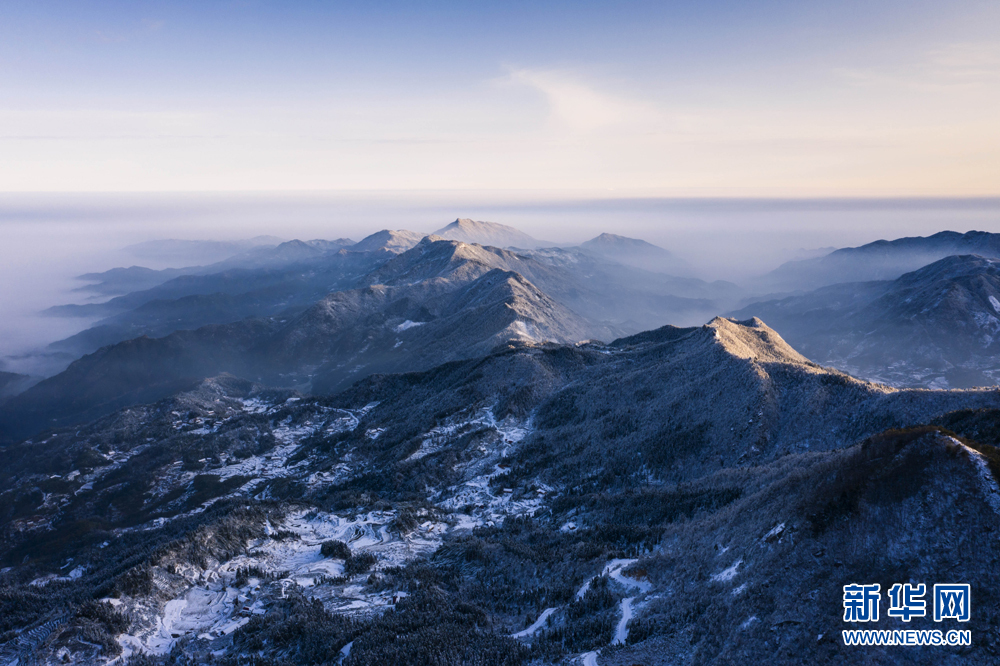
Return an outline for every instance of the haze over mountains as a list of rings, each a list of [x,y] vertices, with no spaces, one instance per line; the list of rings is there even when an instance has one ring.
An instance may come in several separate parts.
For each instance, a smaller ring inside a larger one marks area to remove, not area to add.
[[[862,376],[898,385],[962,388],[996,384],[1000,378],[1000,346],[997,340],[1000,327],[1000,262],[976,255],[950,256],[892,280],[832,285],[806,294],[754,304],[735,312],[735,316],[758,316],[772,323],[788,340],[812,358]]]
[[[288,241],[272,247],[258,247],[211,266],[153,272],[130,268],[88,277],[103,285],[117,285],[136,272],[151,287],[117,296],[101,303],[53,308],[53,314],[83,316],[106,315],[94,327],[50,346],[51,352],[81,358],[59,375],[46,379],[2,409],[9,433],[24,436],[33,428],[92,417],[132,402],[156,399],[218,372],[229,372],[269,384],[329,391],[374,372],[419,370],[447,360],[484,353],[494,346],[517,340],[573,342],[590,338],[607,339],[653,326],[666,319],[682,323],[700,321],[737,300],[736,286],[642,271],[570,247],[516,252],[446,240],[403,231],[382,231],[360,241]],[[489,231],[488,237],[516,240],[505,226],[459,221],[449,226],[467,233]]]
[[[892,240],[880,240],[855,248],[844,248],[816,258],[786,263],[759,279],[754,286],[758,291],[800,291],[848,281],[854,282],[884,280],[891,280],[948,256],[973,254],[991,258],[1000,258],[1000,235],[981,231],[971,231],[963,234],[951,231],[943,231],[927,237],[911,237]]]
[[[975,650],[931,647],[907,653],[907,664],[991,663],[1000,646],[991,629],[1000,619],[993,536],[1000,528],[1000,364],[1000,259],[948,252],[971,245],[988,253],[993,234],[946,234],[839,251],[774,271],[767,280],[808,285],[847,276],[890,276],[768,296],[752,287],[684,277],[674,254],[640,240],[605,233],[579,246],[551,247],[509,227],[459,219],[432,235],[387,229],[364,238],[260,243],[213,264],[163,270],[130,267],[87,276],[105,302],[60,307],[55,313],[104,317],[92,327],[51,347],[73,362],[46,379],[0,374],[0,663],[161,664],[215,660],[228,665],[305,663],[376,664],[693,664],[742,661],[871,663],[873,652],[843,653],[842,587],[858,580],[938,582],[942,573],[973,586]],[[904,625],[890,617],[881,628],[939,628],[927,619]]]
[[[665,272],[674,275],[690,275],[691,267],[685,262],[666,250],[642,240],[629,238],[613,234],[604,233],[578,246],[586,251],[626,265],[633,266],[656,272]]]
[[[420,370],[454,358],[466,358],[513,341],[608,339],[669,323],[689,325],[731,310],[740,300],[755,303],[732,312],[738,318],[761,316],[811,358],[860,375],[902,386],[962,387],[994,383],[993,355],[992,264],[967,257],[946,262],[947,270],[923,270],[891,287],[888,282],[844,283],[808,294],[761,302],[736,285],[670,276],[665,270],[685,271],[685,264],[667,251],[640,240],[605,233],[577,247],[550,247],[509,226],[459,219],[430,236],[408,231],[379,231],[354,244],[350,239],[271,242],[265,238],[215,264],[157,271],[135,267],[84,276],[98,293],[124,292],[100,303],[52,308],[53,315],[105,317],[81,333],[51,345],[49,353],[70,360],[87,356],[6,406],[3,418],[10,435],[24,436],[33,428],[93,417],[123,405],[158,398],[222,371],[270,384],[331,392],[372,372]],[[835,251],[822,258],[786,264],[763,279],[773,285],[785,279],[802,286],[846,275],[890,275],[907,265],[969,246],[988,252],[999,245],[992,234],[943,232],[927,238],[910,238]],[[31,384],[22,380],[4,393],[8,398]],[[535,247],[511,251],[496,249],[499,245]],[[942,300],[937,293],[955,287],[954,295]],[[949,330],[958,321],[963,328],[956,338]],[[441,234],[468,240],[441,241]]]

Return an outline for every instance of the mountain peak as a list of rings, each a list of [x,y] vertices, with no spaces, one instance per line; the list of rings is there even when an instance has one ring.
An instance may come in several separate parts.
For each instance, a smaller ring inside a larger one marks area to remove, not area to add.
[[[467,218],[459,218],[448,225],[434,232],[434,234],[446,239],[497,247],[516,247],[528,249],[534,249],[545,244],[513,227],[486,221],[477,221]]]
[[[657,251],[665,256],[671,256],[670,252],[660,247],[643,240],[631,238],[609,233],[603,233],[598,236],[581,244],[581,247],[592,248],[613,248],[611,247],[635,249],[652,250]]]
[[[742,321],[729,318],[717,317],[705,326],[709,329],[714,329],[716,339],[726,351],[736,357],[763,362],[791,363],[808,365],[818,370],[819,368],[789,345],[778,333],[769,327],[760,319],[756,317]]]
[[[397,254],[404,252],[416,246],[427,234],[405,230],[390,230],[386,229],[374,233],[366,237],[349,248],[353,251],[375,251],[381,249]]]
[[[638,267],[648,271],[680,275],[690,274],[691,270],[687,264],[667,250],[643,240],[607,233],[602,234],[582,244],[578,247],[586,252],[606,258],[622,264]]]

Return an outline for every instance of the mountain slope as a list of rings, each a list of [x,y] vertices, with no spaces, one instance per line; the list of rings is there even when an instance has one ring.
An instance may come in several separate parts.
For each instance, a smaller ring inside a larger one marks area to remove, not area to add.
[[[973,254],[993,258],[1000,258],[1000,234],[978,231],[970,231],[964,234],[951,231],[943,231],[928,237],[909,237],[889,241],[881,240],[858,247],[837,250],[823,257],[786,263],[760,279],[755,286],[759,291],[773,292],[809,290],[850,280],[854,282],[884,280],[891,280],[948,256]]]
[[[515,272],[497,267],[509,263],[531,266],[502,251],[429,238],[415,248],[393,259],[364,282],[375,282],[374,286],[336,292],[287,320],[267,318],[174,332],[161,339],[142,338],[106,347],[73,363],[66,371],[35,386],[4,407],[0,425],[9,438],[28,436],[36,428],[88,419],[120,406],[163,397],[196,380],[224,371],[270,384],[326,391],[342,387],[373,372],[420,370],[452,359],[484,354],[495,346],[522,340],[571,342],[590,337],[614,337],[616,330],[582,319]]]
[[[889,282],[852,283],[830,286],[805,295],[749,305],[734,314],[739,317],[756,315],[765,319],[810,357],[862,376],[901,385],[942,388],[990,385],[1000,381],[1000,363],[996,361],[1000,348],[1000,261],[972,255],[947,257]]]
[[[636,331],[661,325],[665,322],[688,323],[701,322],[735,303],[741,292],[735,285],[722,282],[707,283],[693,278],[679,278],[649,272],[615,263],[575,249],[549,248],[523,252],[467,244],[422,242],[411,251],[383,265],[369,276],[370,283],[399,283],[418,280],[452,270],[452,266],[480,266],[500,268],[521,274],[547,294],[578,314],[596,322],[603,322],[629,330]]]
[[[932,647],[905,652],[906,664],[991,663],[1000,644],[991,628],[1000,620],[994,536],[1000,530],[997,439],[975,442],[924,424],[934,419],[964,431],[1000,434],[1000,396],[994,391],[901,391],[856,380],[810,363],[759,321],[715,320],[702,328],[661,328],[604,345],[519,345],[416,373],[372,376],[334,397],[307,397],[221,376],[153,405],[132,406],[93,423],[7,447],[0,477],[0,558],[5,594],[0,600],[0,657],[84,663],[142,651],[157,659],[315,662],[349,650],[351,663],[464,663],[472,656],[489,666],[576,662],[586,654],[604,664],[798,663],[895,661],[900,649],[843,651],[843,585],[852,582],[968,582],[973,589],[972,649]],[[920,618],[906,625],[884,616],[879,629],[955,627]]]
[[[15,373],[0,371],[0,401],[17,394],[26,389],[32,381],[29,376]]]

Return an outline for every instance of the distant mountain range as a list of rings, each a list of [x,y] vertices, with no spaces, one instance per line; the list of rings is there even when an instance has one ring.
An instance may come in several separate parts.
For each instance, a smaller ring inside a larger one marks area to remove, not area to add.
[[[812,359],[847,370],[859,376],[892,384],[938,388],[980,386],[1000,383],[1000,260],[973,255],[950,256],[890,281],[834,284],[805,294],[753,304],[733,313],[738,317],[756,316],[765,320]]]
[[[680,276],[690,274],[691,266],[668,251],[645,241],[607,233],[604,233],[578,246],[585,251],[626,265],[633,266],[654,272]]]
[[[101,303],[61,306],[48,310],[54,316],[105,317],[83,332],[51,345],[49,351],[72,359],[95,351],[102,347],[143,336],[159,338],[176,331],[193,330],[209,325],[236,323],[248,317],[290,320],[332,292],[361,288],[384,283],[386,279],[377,269],[397,255],[413,248],[425,235],[412,232],[383,230],[355,243],[344,238],[336,241],[289,241],[273,247],[259,247],[212,265],[157,271],[135,267],[86,276],[103,293],[127,292]],[[606,256],[576,248],[493,253],[492,266],[519,273],[561,305],[605,327],[588,329],[633,332],[671,322],[680,324],[695,323],[737,303],[740,294],[735,285],[720,282],[712,283],[637,270]],[[480,234],[476,239],[501,241],[509,228],[490,223],[459,220],[448,227]],[[435,269],[426,263],[422,279],[432,275]],[[625,243],[642,243],[616,237]],[[141,287],[129,291],[129,283]]]
[[[1000,234],[978,231],[963,233],[944,231],[927,237],[911,237],[894,240],[881,240],[858,247],[840,249],[821,257],[786,263],[758,280],[753,286],[757,291],[786,292],[809,290],[837,283],[884,280],[892,280],[948,256],[974,254],[990,258],[1000,258]]]
[[[46,424],[90,419],[127,404],[157,399],[214,374],[228,372],[268,384],[303,387],[320,392],[330,392],[374,372],[418,371],[449,360],[486,353],[497,346],[516,341],[573,342],[591,337],[612,338],[617,329],[582,318],[539,290],[524,275],[552,284],[563,278],[549,267],[510,252],[427,237],[415,247],[391,259],[362,281],[365,287],[333,292],[299,313],[287,312],[287,319],[256,318],[174,332],[161,338],[142,337],[105,347],[74,362],[65,372],[47,379],[10,401],[0,412],[0,429],[21,437]],[[339,254],[346,262],[358,253]]]
[[[163,262],[175,262],[214,263],[254,248],[276,246],[284,241],[280,238],[266,235],[244,240],[228,241],[166,239],[147,241],[125,247],[125,252],[140,260]]]
[[[273,245],[256,246],[209,265],[155,270],[137,266],[126,268],[116,268],[100,273],[90,273],[79,276],[80,280],[90,283],[76,291],[88,291],[109,295],[134,293],[153,288],[181,276],[211,275],[236,270],[253,270],[284,267],[311,262],[344,248],[356,245],[349,239],[339,239],[334,241],[322,240],[303,241],[295,240]],[[117,310],[116,305],[122,301],[113,299],[106,304],[96,304],[50,308],[50,313],[62,316],[85,316]],[[399,232],[380,232],[366,239],[368,252],[391,244],[379,235]]]

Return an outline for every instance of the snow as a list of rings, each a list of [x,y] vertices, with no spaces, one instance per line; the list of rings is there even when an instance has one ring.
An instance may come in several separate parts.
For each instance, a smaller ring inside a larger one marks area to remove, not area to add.
[[[989,299],[991,304],[996,312],[1000,313],[1000,301],[994,296],[990,294]]]
[[[480,525],[480,522],[473,517],[462,513],[455,515],[457,522],[452,528],[453,531],[460,531],[471,530]]]
[[[982,454],[952,437],[947,437],[952,443],[962,448],[968,454],[969,458],[976,467],[980,488],[987,502],[994,511],[1000,516],[1000,489],[990,470],[987,462],[985,458]]]
[[[435,427],[426,433],[419,449],[409,456],[407,460],[417,460],[440,450],[446,446],[449,442],[466,433],[477,429],[486,428],[495,430],[500,436],[505,445],[513,445],[521,442],[531,430],[527,423],[518,421],[509,417],[498,422],[490,408],[484,408],[479,410],[472,416],[468,418],[451,418],[443,424]],[[500,455],[506,455],[509,449],[505,448]]]
[[[253,414],[264,413],[273,407],[273,405],[258,398],[240,399],[244,412]],[[175,415],[180,416],[175,411]]]
[[[400,333],[406,330],[423,325],[427,322],[416,322],[409,320],[407,320],[393,328],[396,333]]]
[[[119,642],[128,654],[141,651],[157,654],[167,653],[180,636],[218,635],[231,633],[248,621],[249,615],[265,613],[271,599],[286,596],[290,586],[299,586],[307,596],[317,598],[335,612],[368,614],[391,608],[393,597],[406,596],[401,592],[364,593],[363,585],[349,583],[343,587],[325,584],[326,577],[343,576],[343,560],[322,557],[320,550],[322,542],[335,539],[346,542],[353,552],[366,551],[375,553],[379,559],[374,569],[400,565],[417,556],[429,554],[438,548],[448,527],[445,523],[429,520],[406,536],[391,533],[388,526],[397,516],[396,511],[374,511],[350,517],[300,510],[290,514],[279,524],[265,526],[266,532],[290,531],[298,537],[278,541],[268,537],[248,543],[246,552],[224,563],[215,563],[203,569],[192,565],[179,565],[176,570],[186,588],[162,607],[142,610],[137,615],[147,617],[132,634],[119,636]],[[254,567],[270,572],[288,571],[284,578],[272,582],[251,578],[240,588],[234,586],[237,568]],[[161,588],[171,586],[170,578],[160,572]],[[367,573],[357,579],[367,579]]]
[[[742,558],[739,558],[733,565],[719,573],[712,575],[710,580],[717,582],[730,582],[737,574],[738,567],[742,564]]]
[[[764,537],[764,541],[770,541],[774,540],[778,538],[784,533],[785,529],[785,524],[786,523],[782,522],[770,530]]]
[[[633,559],[615,559],[605,566],[604,573],[609,576],[614,580],[628,587],[636,588],[644,593],[649,591],[653,587],[649,582],[641,581],[623,575],[622,571],[629,566],[638,560]]]
[[[250,620],[245,617],[232,618],[231,614],[239,609],[238,592],[234,587],[218,586],[215,590],[192,586],[179,597],[167,602],[151,624],[131,635],[127,634],[119,636],[118,641],[128,653],[145,652],[160,655],[168,653],[179,636],[224,633],[227,635]]]
[[[49,574],[36,578],[28,584],[36,587],[43,587],[54,581],[65,582],[76,580],[82,577],[86,570],[84,566],[77,566],[65,576],[58,576],[54,574]]]
[[[553,607],[544,610],[536,621],[527,628],[518,633],[512,634],[512,638],[521,638],[533,635],[537,631],[543,626],[549,617],[551,615],[558,610],[558,607]]]
[[[614,580],[626,586],[638,589],[644,593],[648,592],[652,586],[649,582],[641,581],[623,575],[622,571],[629,566],[638,561],[635,559],[614,559],[607,563],[601,575],[607,575]],[[590,579],[581,587],[576,596],[578,600],[583,598],[589,589],[593,579]]]
[[[622,616],[617,625],[614,639],[611,645],[624,645],[627,638],[628,632],[627,624],[632,618],[632,604],[634,597],[621,599],[621,612]]]
[[[588,652],[581,655],[581,658],[583,666],[597,666],[597,658],[598,652],[592,651],[593,652]]]
[[[986,312],[974,312],[972,315],[974,320],[979,327],[984,329],[988,332],[986,336],[991,342],[993,336],[996,336],[1000,331],[1000,320]]]

